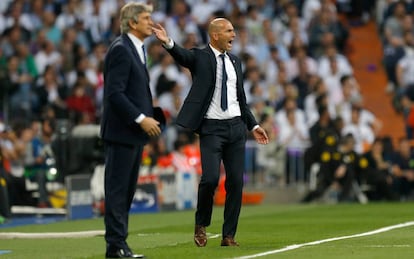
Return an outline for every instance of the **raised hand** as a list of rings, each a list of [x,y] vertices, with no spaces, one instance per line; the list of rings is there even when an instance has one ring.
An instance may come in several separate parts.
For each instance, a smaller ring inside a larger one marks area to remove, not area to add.
[[[167,33],[163,26],[162,25],[158,23],[152,27],[153,32],[158,40],[162,42],[163,44],[167,44],[169,42],[169,38]]]

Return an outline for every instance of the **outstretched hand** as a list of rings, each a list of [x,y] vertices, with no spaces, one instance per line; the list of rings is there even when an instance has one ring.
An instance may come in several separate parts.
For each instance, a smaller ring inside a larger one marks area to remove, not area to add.
[[[169,42],[169,38],[166,31],[162,25],[158,23],[152,27],[153,32],[158,40],[162,42],[163,44],[167,44]]]
[[[257,143],[262,144],[268,144],[269,142],[268,136],[267,135],[264,129],[259,126],[259,127],[252,131],[253,136]]]

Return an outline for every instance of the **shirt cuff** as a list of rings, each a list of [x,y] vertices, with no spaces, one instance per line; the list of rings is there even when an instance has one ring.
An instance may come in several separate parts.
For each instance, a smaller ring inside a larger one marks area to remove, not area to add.
[[[135,120],[136,123],[140,124],[146,117],[145,115],[141,113]]]
[[[170,38],[169,37],[169,42],[167,44],[163,44],[163,46],[167,49],[172,49],[174,46],[174,41]]]
[[[259,125],[255,125],[252,129],[251,131],[253,131],[260,127]]]

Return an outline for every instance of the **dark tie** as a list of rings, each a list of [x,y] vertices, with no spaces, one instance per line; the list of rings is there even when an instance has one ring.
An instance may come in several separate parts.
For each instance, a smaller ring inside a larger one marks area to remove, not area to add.
[[[223,111],[227,110],[228,106],[227,93],[227,75],[225,65],[225,54],[220,54],[219,56],[221,57],[222,63],[222,79],[221,98],[221,108]]]
[[[147,63],[147,60],[145,46],[146,45],[142,45],[142,49],[144,57],[144,64],[146,67]]]

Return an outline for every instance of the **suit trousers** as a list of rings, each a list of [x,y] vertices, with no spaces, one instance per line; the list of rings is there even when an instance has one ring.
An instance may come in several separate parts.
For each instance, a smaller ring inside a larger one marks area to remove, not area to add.
[[[205,119],[202,123],[200,130],[200,144],[202,168],[202,174],[198,189],[198,200],[195,218],[196,225],[209,226],[211,222],[212,213],[214,198],[214,194],[219,182],[221,161],[223,162],[226,174],[225,188],[226,190],[226,197],[224,213],[224,221],[222,229],[222,233],[223,237],[230,236],[235,237],[240,212],[242,199],[243,179],[245,160],[246,126],[239,116],[234,118],[227,120],[215,120]]]
[[[106,229],[105,238],[107,245],[107,249],[125,248],[126,244],[126,240],[128,233],[128,218],[131,205],[135,193],[143,149],[142,145],[136,146],[107,142],[105,148],[106,148],[105,173],[105,211],[104,220]]]

